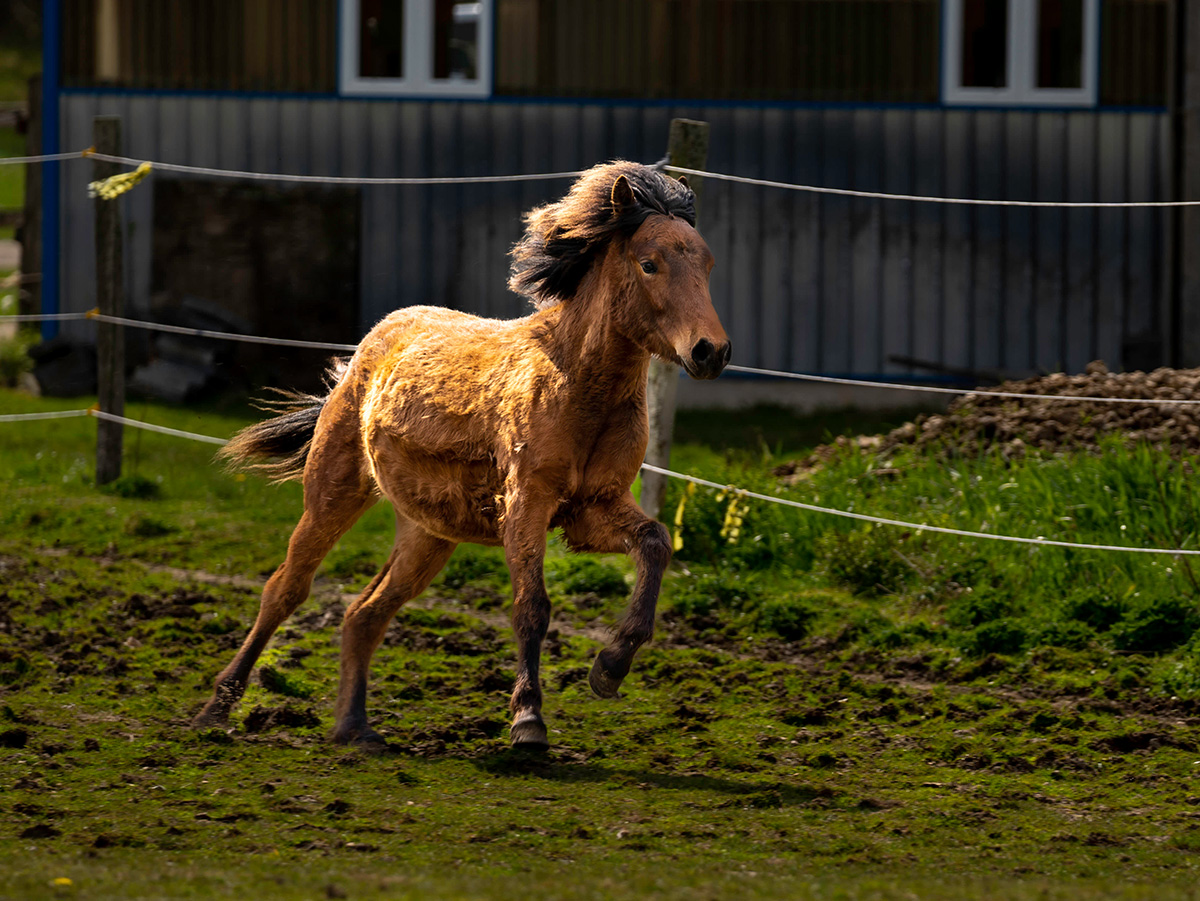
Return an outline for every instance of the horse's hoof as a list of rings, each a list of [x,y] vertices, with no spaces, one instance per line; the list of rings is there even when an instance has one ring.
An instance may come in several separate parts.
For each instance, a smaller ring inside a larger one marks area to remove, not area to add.
[[[604,668],[599,657],[597,657],[589,674],[588,680],[592,691],[600,698],[614,698],[619,697],[619,689],[622,679],[615,678]]]
[[[388,749],[387,743],[383,737],[372,729],[365,727],[358,729],[335,730],[330,737],[335,744],[347,745],[371,753],[378,753]]]
[[[369,736],[364,736],[347,743],[349,747],[353,748],[369,755],[385,755],[391,753],[393,749],[382,737],[373,733]]]
[[[191,728],[197,729],[222,728],[228,725],[228,711],[213,711],[206,708],[194,717],[190,722]]]
[[[547,730],[544,721],[537,713],[527,713],[519,716],[513,723],[510,730],[510,738],[513,748],[536,750],[548,749],[549,743]]]

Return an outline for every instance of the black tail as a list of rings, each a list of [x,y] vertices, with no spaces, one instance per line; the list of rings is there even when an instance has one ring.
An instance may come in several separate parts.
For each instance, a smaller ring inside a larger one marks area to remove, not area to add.
[[[283,411],[282,415],[257,423],[242,430],[217,452],[217,456],[225,459],[231,468],[249,468],[264,473],[275,483],[302,478],[318,419],[329,397],[277,390],[282,399],[260,402],[260,408],[268,410]],[[346,369],[347,362],[339,359],[328,373],[332,389]]]

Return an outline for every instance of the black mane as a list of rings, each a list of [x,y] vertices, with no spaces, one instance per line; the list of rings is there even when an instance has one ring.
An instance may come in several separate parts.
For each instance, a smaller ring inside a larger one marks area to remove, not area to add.
[[[695,194],[687,186],[657,170],[637,163],[615,161],[593,167],[582,175],[563,199],[534,209],[525,215],[526,233],[513,248],[509,285],[514,292],[526,296],[539,309],[573,297],[588,269],[613,239],[632,235],[651,213],[680,218],[695,226]],[[613,183],[623,174],[634,194],[634,203],[615,208],[612,198]]]

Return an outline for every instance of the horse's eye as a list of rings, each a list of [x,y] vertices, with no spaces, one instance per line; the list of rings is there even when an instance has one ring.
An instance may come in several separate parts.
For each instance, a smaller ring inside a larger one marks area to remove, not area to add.
[[[646,274],[655,274],[658,270],[656,264],[651,261],[643,261],[640,266]]]

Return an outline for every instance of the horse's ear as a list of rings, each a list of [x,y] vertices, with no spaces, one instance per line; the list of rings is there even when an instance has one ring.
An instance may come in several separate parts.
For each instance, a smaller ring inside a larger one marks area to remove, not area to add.
[[[680,175],[677,180],[679,184],[688,189],[689,184],[685,175]]]
[[[623,174],[617,177],[612,186],[611,193],[611,201],[614,209],[618,210],[631,205],[635,202],[635,196],[632,188],[626,176]]]

